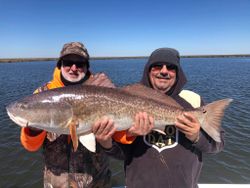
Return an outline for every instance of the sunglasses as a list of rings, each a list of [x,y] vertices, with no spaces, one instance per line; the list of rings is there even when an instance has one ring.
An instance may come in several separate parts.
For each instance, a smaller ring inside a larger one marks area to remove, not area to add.
[[[172,64],[171,64],[156,64],[152,66],[151,69],[151,70],[155,71],[159,71],[164,67],[162,66],[166,65],[167,69],[170,70],[176,70],[177,68],[178,67]]]
[[[66,67],[72,67],[74,65],[78,68],[83,68],[85,63],[84,61],[78,61],[66,60],[62,60],[62,65]]]

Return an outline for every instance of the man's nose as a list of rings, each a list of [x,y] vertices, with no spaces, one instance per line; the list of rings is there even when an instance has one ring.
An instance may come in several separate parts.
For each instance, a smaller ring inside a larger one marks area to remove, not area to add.
[[[167,73],[168,71],[166,64],[165,66],[164,64],[161,70],[161,73]]]
[[[71,68],[73,71],[77,70],[77,67],[74,63],[71,67]]]

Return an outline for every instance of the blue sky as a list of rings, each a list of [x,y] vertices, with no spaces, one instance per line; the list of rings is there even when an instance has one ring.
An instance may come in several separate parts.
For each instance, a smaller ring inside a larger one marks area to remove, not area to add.
[[[0,58],[37,57],[58,57],[63,44],[70,41],[80,41],[84,43],[92,57],[109,56],[148,56],[155,49],[161,47],[170,47],[175,48],[180,51],[181,55],[218,54],[250,54],[250,0],[147,0],[47,0],[0,0]]]

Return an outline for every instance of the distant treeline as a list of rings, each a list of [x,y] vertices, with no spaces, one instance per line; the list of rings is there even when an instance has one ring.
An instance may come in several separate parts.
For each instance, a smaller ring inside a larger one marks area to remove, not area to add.
[[[0,59],[0,63],[4,63],[19,62],[23,62],[40,61],[56,61],[59,59],[57,58],[7,58],[3,59]],[[237,57],[250,57],[250,54],[238,54],[234,55],[184,55],[180,57],[183,58],[216,58],[220,57],[224,58]],[[133,57],[94,57],[90,59],[93,60],[100,60],[117,59],[144,59],[149,57],[147,56],[135,56]]]

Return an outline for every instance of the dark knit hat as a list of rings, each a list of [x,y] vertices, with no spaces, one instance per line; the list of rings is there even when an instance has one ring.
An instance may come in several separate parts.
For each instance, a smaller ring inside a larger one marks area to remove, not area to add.
[[[67,55],[73,54],[78,55],[82,57],[83,57],[87,64],[87,67],[89,67],[89,55],[87,50],[83,44],[79,42],[72,42],[68,43],[64,44],[64,45],[61,51],[59,59],[57,62],[57,67],[60,68],[62,63],[61,62],[62,58]]]
[[[180,64],[180,59],[179,52],[176,50],[172,48],[160,48],[156,50],[150,55],[148,62],[152,65],[158,63],[163,63],[176,65],[178,68]]]

